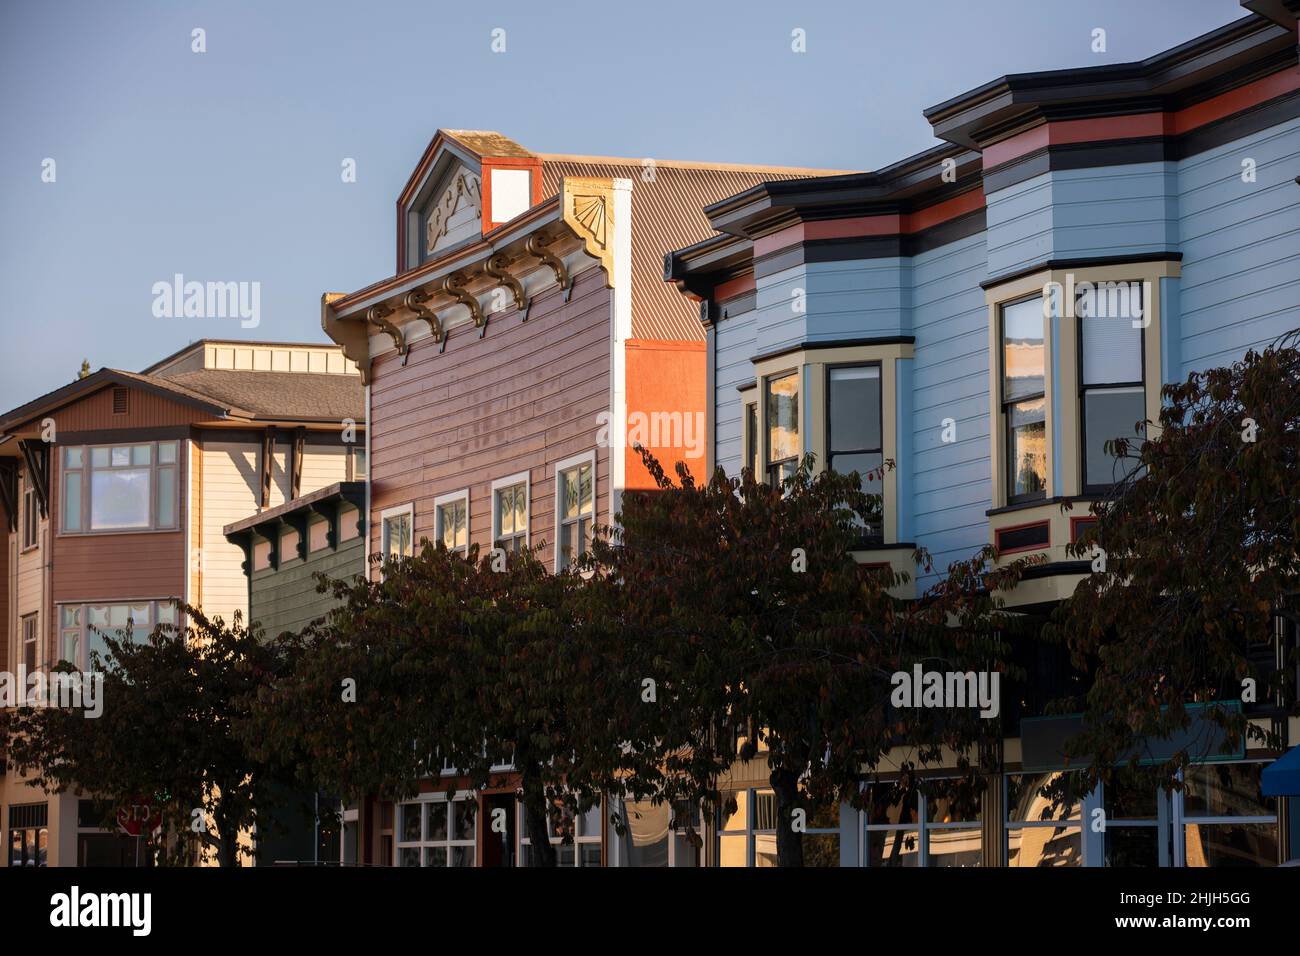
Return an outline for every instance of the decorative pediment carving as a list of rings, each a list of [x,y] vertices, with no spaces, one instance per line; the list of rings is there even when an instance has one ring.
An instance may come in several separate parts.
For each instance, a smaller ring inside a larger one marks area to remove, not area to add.
[[[566,177],[563,182],[562,214],[564,220],[584,242],[587,253],[600,259],[604,268],[606,285],[613,287],[613,182],[607,179]]]
[[[425,254],[432,254],[439,246],[440,240],[446,235],[452,219],[467,206],[473,209],[474,218],[481,218],[481,181],[479,176],[467,170],[461,169],[454,173],[441,193],[430,207],[427,220],[425,239]]]

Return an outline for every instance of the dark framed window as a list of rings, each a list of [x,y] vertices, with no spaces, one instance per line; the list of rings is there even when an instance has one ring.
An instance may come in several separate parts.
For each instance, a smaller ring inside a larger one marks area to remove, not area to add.
[[[1016,503],[1044,498],[1046,493],[1045,352],[1043,298],[1037,294],[1031,298],[1001,306],[1001,379],[1000,394],[1006,450],[1006,473],[1007,503]]]
[[[776,486],[797,469],[801,450],[800,430],[799,383],[799,370],[765,378],[764,391],[764,419],[767,432],[767,457],[765,468],[768,482]]]
[[[1075,306],[1079,322],[1081,449],[1082,486],[1084,493],[1105,494],[1126,477],[1132,467],[1132,458],[1119,459],[1106,451],[1106,442],[1120,438],[1130,439],[1129,456],[1135,455],[1144,436],[1146,411],[1144,366],[1144,331],[1142,327],[1142,283],[1112,283],[1122,294],[1080,296]]]
[[[62,532],[67,533],[109,533],[129,531],[174,530],[178,528],[179,472],[177,440],[134,444],[64,447],[62,455]]]
[[[883,420],[881,367],[879,363],[827,366],[827,447],[828,467],[839,474],[859,473],[862,490],[867,494],[883,496],[883,477],[878,471],[883,464]],[[867,538],[880,538],[883,532],[878,522],[865,529]]]
[[[760,474],[758,440],[759,436],[758,413],[758,405],[756,401],[745,403],[745,409],[744,444],[743,449],[745,466],[751,468],[757,481]]]
[[[35,486],[28,477],[24,482],[24,489],[22,499],[22,532],[21,549],[25,551],[37,547],[39,543],[39,503]]]

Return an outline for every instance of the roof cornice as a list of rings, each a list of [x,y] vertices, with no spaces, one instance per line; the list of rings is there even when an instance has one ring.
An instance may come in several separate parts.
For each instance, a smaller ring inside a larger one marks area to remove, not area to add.
[[[1289,30],[1262,15],[1251,14],[1183,44],[1140,61],[1082,68],[1007,75],[922,111],[938,138],[975,150],[1006,136],[1049,120],[1113,116],[1141,112],[1175,111],[1293,64],[1297,56],[1295,27]]]

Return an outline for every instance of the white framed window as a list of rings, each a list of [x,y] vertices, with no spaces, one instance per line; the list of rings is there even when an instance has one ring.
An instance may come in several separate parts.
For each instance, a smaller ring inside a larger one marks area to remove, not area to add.
[[[386,560],[413,556],[413,504],[409,503],[382,511],[380,516],[381,526],[381,553]]]
[[[690,834],[693,829],[697,841],[703,832],[701,814],[698,806],[683,804],[672,806],[666,803],[655,804],[649,800],[637,801],[629,799],[621,801],[626,832],[617,840],[618,866],[623,867],[650,868],[687,868],[701,865],[700,852]]]
[[[1118,295],[1102,296],[1080,294],[1075,309],[1078,319],[1082,490],[1087,494],[1109,494],[1133,464],[1122,462],[1105,450],[1106,442],[1120,437],[1130,440],[1129,456],[1136,455],[1141,442],[1135,423],[1146,419],[1144,330],[1141,282],[1112,284]]]
[[[778,814],[775,794],[770,788],[748,788],[723,792],[723,810],[716,839],[718,866],[768,868],[777,866],[777,828]],[[840,831],[839,806],[809,808],[802,843],[805,867],[838,867],[840,859]]]
[[[120,639],[124,637],[126,628],[130,627],[133,643],[143,642],[158,624],[178,626],[180,621],[177,609],[167,600],[143,600],[118,603],[60,605],[58,609],[59,631],[59,658],[84,671],[91,671],[92,656],[97,654],[101,668],[108,656],[108,649],[103,637],[104,632]]]
[[[31,614],[22,618],[21,627],[23,660],[26,670],[30,673],[36,670],[40,666],[38,614]]]
[[[1006,867],[1023,868],[1052,867],[1077,867],[1085,865],[1085,844],[1082,825],[1085,799],[1081,794],[1073,801],[1056,800],[1052,787],[1068,785],[1074,776],[1063,771],[1045,772],[1006,773],[1003,780],[1006,813],[1004,851]]]
[[[348,445],[347,455],[348,459],[348,473],[350,481],[364,481],[368,475],[368,460],[366,448],[359,444]]]
[[[464,553],[468,552],[469,538],[469,489],[462,490],[438,496],[434,501],[435,513],[435,538],[449,550]]]
[[[494,481],[492,485],[492,516],[493,546],[511,552],[518,552],[528,546],[529,540],[530,487],[529,474],[527,471]]]
[[[473,793],[458,793],[449,798],[441,792],[398,805],[394,864],[400,867],[472,867],[476,866],[477,798]]]
[[[555,504],[556,524],[555,565],[557,572],[569,567],[589,549],[595,512],[596,482],[596,453],[592,451],[558,462],[555,467],[556,485],[556,500]]]
[[[575,816],[564,810],[558,821],[548,818],[551,844],[555,847],[558,867],[599,867],[603,865],[603,852],[602,841],[603,825],[602,800],[584,812]],[[522,835],[520,841],[519,866],[529,866],[532,842],[526,833],[522,802],[516,801],[518,832]]]
[[[765,472],[769,484],[776,486],[784,479],[793,474],[798,467],[802,452],[800,425],[800,368],[785,373],[766,377],[763,382],[764,426],[767,432]]]
[[[113,533],[127,531],[176,530],[179,526],[178,442],[174,440],[133,444],[64,447],[62,451],[62,533]]]
[[[867,786],[866,808],[861,814],[864,831],[861,865],[869,867],[977,867],[983,865],[981,816],[978,794],[966,795],[955,790],[945,793],[942,781],[935,781],[922,787],[901,788],[887,781]]]

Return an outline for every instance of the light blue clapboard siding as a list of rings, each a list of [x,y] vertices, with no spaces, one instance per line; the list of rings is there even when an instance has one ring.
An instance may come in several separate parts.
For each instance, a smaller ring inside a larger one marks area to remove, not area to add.
[[[1087,169],[1054,171],[994,192],[987,196],[988,277],[1006,275],[1048,259],[1073,259],[1156,253],[1176,248],[1179,240],[1179,219],[1176,198],[1176,170],[1173,163],[1161,162]]]
[[[912,263],[912,325],[915,341],[912,369],[911,479],[909,491],[900,480],[900,494],[910,496],[909,512],[916,543],[931,551],[937,572],[977,551],[988,539],[987,511],[991,506],[991,478],[989,444],[989,372],[987,308],[980,284],[988,267],[985,237],[982,233],[916,256]],[[943,442],[943,420],[949,418],[955,421],[956,441]]]
[[[808,307],[806,319],[807,341],[821,341],[867,337],[894,337],[910,333],[910,265],[908,260],[900,258],[879,258],[875,259],[810,264],[805,267]]]
[[[1293,180],[1300,168],[1300,122],[1299,118],[1181,161],[1176,168],[1183,260],[1178,298],[1181,378],[1192,371],[1230,363],[1250,349],[1266,345],[1283,332],[1300,326],[1300,189]],[[1249,158],[1255,161],[1255,182],[1242,181],[1242,160]]]
[[[765,354],[798,345],[805,339],[807,311],[796,311],[796,292],[808,288],[804,265],[797,265],[756,281],[754,320],[754,350],[750,355]]]
[[[716,466],[721,467],[731,476],[739,476],[743,461],[743,413],[742,394],[736,390],[739,384],[754,381],[755,374],[751,359],[756,353],[755,342],[756,311],[751,311],[736,315],[732,315],[715,326],[716,343],[715,388],[715,423],[714,450]]]

